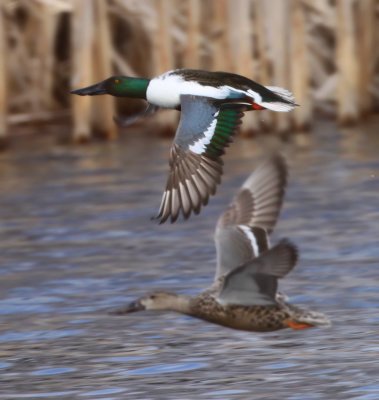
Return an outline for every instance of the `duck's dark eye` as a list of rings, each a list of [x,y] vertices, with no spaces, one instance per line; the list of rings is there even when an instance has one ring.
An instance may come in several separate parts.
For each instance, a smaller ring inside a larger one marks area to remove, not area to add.
[[[115,79],[114,82],[115,84],[119,84],[120,82],[120,80],[119,79]]]
[[[153,301],[156,297],[156,295],[151,295],[150,297]]]

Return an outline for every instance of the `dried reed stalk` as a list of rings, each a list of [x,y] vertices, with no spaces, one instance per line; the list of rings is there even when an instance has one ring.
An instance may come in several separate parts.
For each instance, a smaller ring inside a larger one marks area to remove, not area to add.
[[[0,144],[6,140],[7,134],[7,126],[6,122],[7,108],[7,90],[6,86],[7,78],[7,66],[6,61],[4,55],[7,54],[5,28],[5,21],[3,8],[0,3],[0,65]]]
[[[289,9],[286,2],[279,0],[272,0],[269,2],[264,2],[265,12],[264,20],[268,27],[269,40],[271,52],[272,68],[272,85],[279,86],[286,88],[290,88],[289,76],[290,72],[289,67],[289,39]],[[290,113],[275,113],[276,129],[279,133],[288,132],[291,126]]]
[[[110,30],[108,14],[107,3],[102,0],[95,0],[93,5],[94,7],[94,22],[96,27],[96,31],[94,36],[93,73],[93,80],[97,82],[106,79],[112,75],[112,64],[111,66],[113,48],[110,36]],[[93,116],[92,120],[93,124],[100,133],[108,139],[113,139],[117,138],[117,128],[113,120],[115,113],[115,104],[113,96],[97,96],[93,102]]]
[[[232,61],[229,55],[231,53],[230,44],[230,40],[228,40],[227,30],[228,24],[228,0],[211,1],[213,21],[210,40],[212,44],[211,49],[211,69],[218,71],[232,71]]]
[[[201,31],[200,21],[202,2],[199,0],[187,0],[187,19],[188,23],[187,30],[187,41],[184,53],[184,65],[188,68],[200,68],[200,53]]]
[[[41,95],[41,107],[48,110],[54,108],[55,102],[53,95],[54,72],[55,68],[54,45],[55,47],[55,36],[57,28],[58,18],[59,14],[57,12],[56,8],[50,6],[45,2],[40,5],[40,12],[39,17],[40,21],[40,34],[38,42],[38,58],[40,61],[40,68],[38,68],[38,76],[36,80],[38,83]]]
[[[258,1],[253,3],[254,9],[254,19],[256,27],[255,31],[256,35],[257,51],[258,57],[259,73],[257,78],[261,84],[268,85],[271,83],[271,60],[269,52],[269,45],[268,34],[264,20],[266,11],[265,10],[265,2]],[[265,112],[264,118],[262,116],[261,122],[262,126],[267,129],[273,127],[274,118],[273,114],[269,112]]]
[[[358,120],[358,73],[356,33],[353,12],[354,0],[336,0],[337,11],[336,16],[336,28],[337,44],[336,53],[338,73],[337,101],[338,107],[338,121],[344,125],[353,123]]]
[[[90,1],[73,0],[73,9],[72,22],[73,26],[72,47],[72,54],[73,66],[72,79],[71,83],[73,88],[78,88],[87,86],[93,83],[93,75],[92,71],[94,62],[93,57],[93,38],[94,16],[94,3]],[[91,134],[91,118],[92,96],[72,96],[73,128],[73,139],[77,142],[85,142],[90,140]]]
[[[373,99],[370,88],[374,79],[374,74],[375,52],[377,49],[377,44],[375,41],[375,35],[378,23],[375,19],[375,0],[359,0],[356,5],[358,9],[357,18],[357,37],[359,37],[359,45],[357,46],[359,63],[359,79],[358,84],[359,106],[361,114],[366,115],[372,110],[373,104]]]
[[[157,75],[174,68],[173,46],[171,33],[172,23],[172,15],[173,5],[172,0],[156,0],[155,2],[157,19],[158,23],[157,30],[152,39],[153,43],[153,63],[155,67],[155,74]],[[177,123],[177,112],[171,110],[157,113],[154,118],[161,132],[167,134],[172,134]]]
[[[294,109],[293,116],[296,130],[305,130],[310,126],[312,113],[312,105],[310,89],[310,68],[308,46],[308,38],[305,19],[305,10],[301,0],[291,0],[291,42],[290,54],[291,64],[290,68],[291,80],[291,87],[297,102],[302,106]]]
[[[229,3],[229,36],[231,53],[230,54],[232,62],[232,70],[238,74],[245,76],[251,79],[256,79],[253,58],[253,44],[251,10],[251,0],[236,0]],[[255,132],[259,129],[259,124],[258,113],[254,112],[249,112],[244,116],[243,131],[244,133]]]

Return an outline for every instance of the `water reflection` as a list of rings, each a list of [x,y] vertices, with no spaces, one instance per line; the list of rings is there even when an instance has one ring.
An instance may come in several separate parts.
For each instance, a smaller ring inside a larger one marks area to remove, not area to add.
[[[39,376],[43,376],[58,375],[67,373],[72,372],[76,370],[75,368],[61,367],[62,368],[56,367],[52,367],[54,368],[45,368],[36,370],[31,372],[30,374],[32,375]]]
[[[132,375],[155,375],[171,373],[175,373],[194,370],[204,368],[208,365],[205,363],[174,363],[172,364],[161,364],[148,367],[131,370],[126,371],[120,374],[125,376]]]
[[[282,216],[273,239],[288,236],[302,249],[299,267],[280,285],[293,301],[327,313],[335,323],[330,329],[297,332],[287,331],[265,334],[255,334],[230,330],[174,314],[141,314],[123,318],[108,316],[107,311],[151,289],[160,288],[193,294],[207,286],[213,277],[215,257],[212,238],[215,220],[254,165],[254,159],[264,148],[277,146],[279,141],[273,137],[261,137],[254,141],[239,139],[228,152],[223,185],[199,217],[174,225],[157,226],[148,218],[156,213],[166,176],[168,142],[131,135],[123,142],[72,148],[45,143],[51,140],[45,137],[26,139],[15,149],[0,155],[2,194],[0,198],[0,319],[0,398],[90,398],[97,399],[198,398],[243,399],[251,397],[270,399],[379,399],[377,382],[378,270],[379,249],[378,242],[379,141],[374,123],[359,129],[337,131],[331,124],[320,122],[313,136],[302,135],[282,147],[291,167],[291,180]]]

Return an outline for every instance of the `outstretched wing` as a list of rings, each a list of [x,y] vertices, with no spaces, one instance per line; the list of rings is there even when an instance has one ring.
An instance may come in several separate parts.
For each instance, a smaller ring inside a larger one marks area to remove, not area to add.
[[[192,212],[199,214],[202,205],[206,205],[210,196],[215,194],[217,186],[220,182],[223,171],[223,163],[221,158],[237,130],[243,116],[243,111],[247,109],[248,105],[243,103],[224,103],[207,97],[188,95],[181,95],[181,118],[171,150],[169,163],[170,171],[158,214],[156,218],[163,224],[169,217],[174,223],[181,212],[186,220]]]
[[[215,236],[215,241],[217,253],[217,261],[216,279],[240,265],[245,263],[270,248],[268,234],[272,232],[279,215],[287,182],[287,166],[282,156],[275,155],[261,163],[247,179],[228,208],[220,217],[216,227]]]
[[[277,221],[283,201],[288,175],[286,163],[284,159],[281,155],[274,155],[261,163],[253,172],[244,183],[234,199],[227,209],[221,216],[218,221],[217,228],[223,228],[228,226],[237,225],[258,226],[271,233]]]
[[[280,243],[256,258],[230,272],[226,275],[218,297],[218,301],[223,304],[234,304],[250,306],[253,305],[272,305],[276,304],[277,280],[283,277],[295,267],[298,257],[297,249],[292,243],[287,240],[282,240]]]

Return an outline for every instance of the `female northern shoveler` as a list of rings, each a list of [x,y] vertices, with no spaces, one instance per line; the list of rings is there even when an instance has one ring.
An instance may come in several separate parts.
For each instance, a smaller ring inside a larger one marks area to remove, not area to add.
[[[306,311],[287,303],[283,296],[277,292],[278,281],[294,268],[297,260],[297,248],[285,239],[269,250],[268,235],[274,227],[281,207],[287,177],[285,164],[279,156],[261,165],[246,181],[229,207],[220,218],[217,224],[215,238],[218,259],[215,279],[212,286],[197,296],[193,297],[164,292],[156,292],[147,295],[112,313],[119,315],[144,310],[166,310],[178,312],[231,328],[250,331],[272,331],[285,328],[302,329],[318,326],[327,326],[331,324],[325,315],[317,312]]]
[[[93,95],[110,94],[114,96],[146,99],[149,105],[143,114],[153,113],[159,108],[169,108],[181,110],[181,117],[170,153],[170,172],[157,217],[163,224],[169,217],[173,223],[181,212],[186,220],[192,211],[196,214],[200,213],[201,206],[207,204],[210,195],[215,195],[216,187],[220,182],[223,169],[223,164],[221,158],[241,123],[244,112],[252,110],[269,110],[281,112],[291,111],[296,105],[292,94],[284,89],[276,87],[265,87],[245,77],[232,73],[185,69],[178,69],[163,74],[152,79],[136,78],[121,76],[114,76],[94,85],[70,92],[79,95]]]

